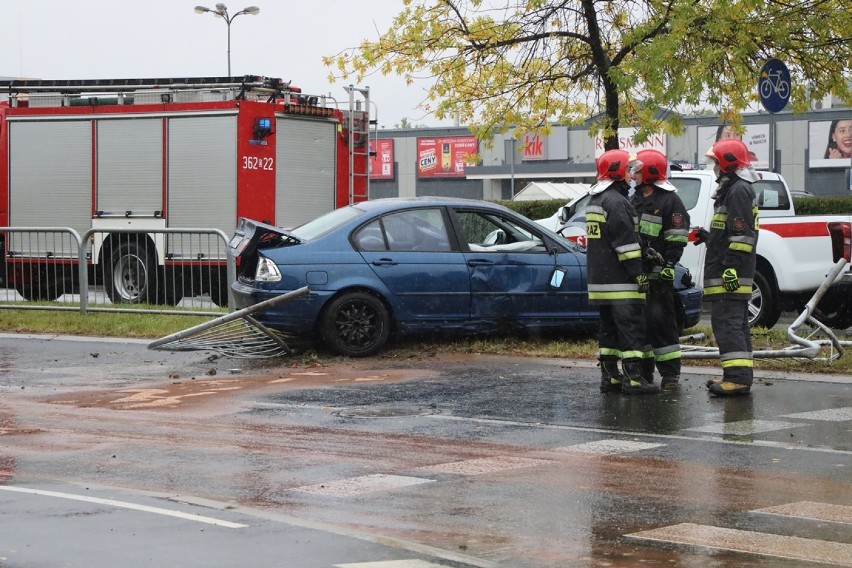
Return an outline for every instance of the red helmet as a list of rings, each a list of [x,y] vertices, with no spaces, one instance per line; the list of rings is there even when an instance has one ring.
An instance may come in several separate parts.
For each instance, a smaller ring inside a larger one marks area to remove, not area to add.
[[[707,155],[718,162],[720,169],[723,173],[733,173],[740,169],[747,167],[751,165],[748,148],[742,141],[734,139],[724,139],[715,143]]]
[[[667,181],[668,162],[666,156],[661,152],[655,149],[645,149],[638,152],[636,157],[643,164],[641,172],[643,177],[643,182],[652,184],[661,181]]]
[[[631,156],[627,151],[619,149],[605,151],[596,161],[598,178],[599,181],[609,180],[612,181],[625,181],[626,175],[628,164],[631,160]]]

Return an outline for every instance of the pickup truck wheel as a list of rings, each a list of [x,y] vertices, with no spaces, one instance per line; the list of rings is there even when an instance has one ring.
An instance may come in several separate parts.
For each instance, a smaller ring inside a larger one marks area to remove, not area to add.
[[[380,299],[371,294],[362,292],[351,292],[334,299],[324,311],[320,325],[320,334],[328,347],[333,351],[339,354],[352,357],[364,357],[374,354],[384,347],[389,336],[391,321],[388,311]]]
[[[754,276],[752,292],[749,302],[749,325],[752,327],[759,327],[772,328],[777,322],[781,315],[781,311],[777,304],[776,298],[777,294],[775,288],[766,277],[760,272],[756,272]]]
[[[814,312],[813,316],[825,325],[831,328],[841,330],[849,328],[852,324],[852,304],[844,298],[834,298],[823,298],[817,306]]]

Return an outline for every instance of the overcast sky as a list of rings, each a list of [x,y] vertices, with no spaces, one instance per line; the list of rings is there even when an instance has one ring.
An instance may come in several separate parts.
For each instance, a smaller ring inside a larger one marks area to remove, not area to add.
[[[0,0],[0,77],[22,77],[44,79],[149,78],[227,75],[227,26],[223,20],[210,14],[198,14],[192,9],[198,4],[213,8],[216,3],[199,0]],[[392,19],[402,8],[402,0],[250,0],[244,3],[225,2],[231,15],[252,4],[260,8],[259,15],[239,15],[231,24],[231,75],[253,74],[283,78],[310,94],[329,94],[341,101],[347,98],[342,82],[331,84],[321,58],[357,45],[365,38],[374,39],[391,24]],[[392,127],[405,117],[413,123],[435,126],[452,124],[439,121],[415,108],[424,98],[428,83],[407,88],[401,78],[376,75],[355,86],[368,86],[380,126]]]

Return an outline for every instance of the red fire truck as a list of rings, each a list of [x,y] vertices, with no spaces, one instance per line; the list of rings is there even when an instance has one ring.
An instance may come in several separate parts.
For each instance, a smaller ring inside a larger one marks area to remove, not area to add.
[[[172,234],[154,231],[179,228],[213,228],[231,235],[240,216],[286,227],[294,226],[335,208],[368,199],[369,90],[348,86],[346,99],[309,95],[281,79],[248,76],[185,78],[105,80],[0,80],[0,227],[69,227],[83,235],[92,228],[99,231],[86,242],[89,279],[102,282],[112,302],[176,303],[185,295],[209,292],[220,306],[228,293],[222,257],[194,272],[192,278],[169,277],[175,270],[200,265],[197,252],[184,251]],[[52,300],[73,288],[79,253],[67,246],[29,246],[13,231],[0,234],[6,280],[0,287],[15,288],[27,299]]]

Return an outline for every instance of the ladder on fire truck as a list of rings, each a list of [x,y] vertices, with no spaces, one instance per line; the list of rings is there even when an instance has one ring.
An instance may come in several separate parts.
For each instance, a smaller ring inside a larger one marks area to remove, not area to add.
[[[227,98],[238,100],[250,98],[270,102],[282,102],[283,111],[290,113],[330,117],[333,109],[328,102],[337,103],[331,96],[304,95],[300,88],[292,87],[290,81],[257,75],[244,76],[165,78],[64,80],[40,80],[16,79],[0,81],[0,95],[6,95],[11,107],[26,105],[32,107],[55,106],[94,106],[106,104],[133,104],[136,97],[145,96],[148,102],[193,102],[192,97],[203,93],[227,93]],[[350,85],[344,88],[348,95],[348,109],[342,109],[344,134],[348,137],[349,191],[348,200],[350,204],[369,197],[369,166],[361,172],[355,172],[354,163],[356,158],[363,158],[368,165],[371,156],[370,141],[376,138],[377,120],[370,118],[370,103],[369,88],[358,88]],[[363,178],[366,195],[355,195],[357,178]]]
[[[377,139],[377,117],[370,117],[370,98],[369,87],[359,88],[350,85],[344,88],[349,96],[349,110],[346,115],[348,137],[349,165],[349,204],[355,203],[357,197],[368,200],[370,193],[370,167],[365,168],[362,172],[356,172],[354,165],[356,157],[362,157],[368,165],[375,151],[371,146],[371,142]],[[362,196],[355,196],[356,179],[363,176],[366,195]]]

